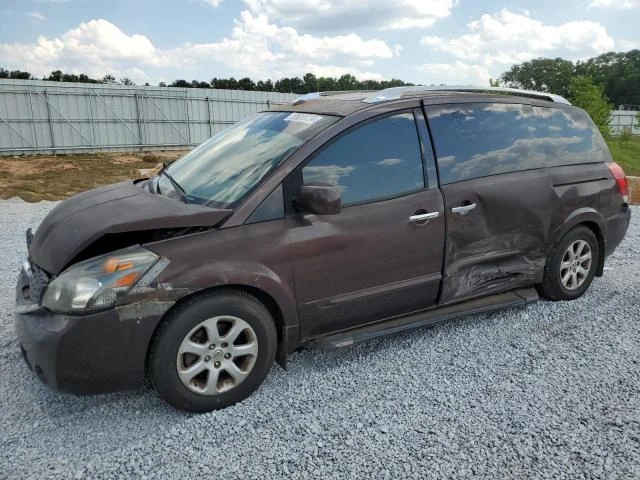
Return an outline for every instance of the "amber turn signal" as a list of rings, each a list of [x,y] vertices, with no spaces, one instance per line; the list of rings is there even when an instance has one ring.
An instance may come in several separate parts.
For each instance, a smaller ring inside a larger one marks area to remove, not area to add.
[[[112,288],[125,287],[130,286],[141,276],[140,272],[132,272],[118,279],[112,286]]]
[[[117,257],[110,257],[105,261],[103,265],[103,269],[104,273],[109,274],[113,273],[116,271],[118,271],[130,269],[134,266],[132,262],[125,262],[121,263]]]

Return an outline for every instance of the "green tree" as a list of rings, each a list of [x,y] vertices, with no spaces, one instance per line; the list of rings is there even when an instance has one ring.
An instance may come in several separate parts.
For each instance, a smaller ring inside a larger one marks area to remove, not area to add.
[[[335,91],[339,89],[337,85],[336,79],[331,77],[318,77],[318,91]]]
[[[256,83],[256,90],[259,91],[266,91],[268,92],[273,91],[273,82],[269,79],[268,78],[265,82],[261,80]]]
[[[604,88],[600,85],[595,84],[589,77],[579,76],[572,79],[569,86],[569,96],[573,105],[584,109],[590,116],[600,131],[605,136],[609,136],[610,130],[611,113],[613,106],[604,93]]]
[[[22,79],[27,80],[32,78],[31,74],[29,72],[17,70],[12,70],[14,71],[9,72],[9,77],[7,78],[16,79]]]
[[[512,66],[509,70],[501,75],[499,79],[500,83],[509,87],[546,92],[561,95],[565,97],[569,95],[569,84],[571,79],[574,75],[574,64],[570,61],[559,58],[553,59],[549,59],[539,58],[517,65]]]
[[[297,77],[292,77],[290,78],[286,77],[279,80],[275,82],[275,91],[283,93],[296,93],[300,94],[305,93],[304,88],[304,83],[301,78]]]
[[[312,73],[306,73],[303,77],[304,87],[305,93],[309,93],[319,91],[319,82],[317,77]]]
[[[640,105],[640,50],[636,49],[626,52],[609,52],[576,64],[576,75],[588,76],[597,84],[603,85],[605,94],[613,103],[617,107],[621,105]]]
[[[359,89],[359,83],[357,79],[353,75],[349,74],[344,74],[339,78],[337,82],[337,86],[339,90],[355,90]]]
[[[55,70],[50,73],[49,77],[45,78],[45,80],[54,81],[62,81],[62,76],[63,74],[61,70]]]
[[[211,85],[207,82],[202,81],[192,80],[190,86],[190,87],[195,88],[211,88]]]
[[[238,80],[238,84],[237,88],[241,90],[252,91],[256,89],[256,85],[253,80],[247,77],[245,77]]]
[[[179,80],[175,80],[169,84],[169,87],[174,87],[187,88],[191,87],[191,84],[187,81],[183,79],[177,79]]]

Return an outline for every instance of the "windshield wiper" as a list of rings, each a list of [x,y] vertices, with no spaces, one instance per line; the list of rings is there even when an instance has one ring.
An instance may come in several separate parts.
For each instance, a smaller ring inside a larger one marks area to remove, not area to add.
[[[158,175],[163,175],[169,180],[173,187],[180,197],[180,198],[185,204],[189,204],[189,201],[185,191],[174,179],[166,170],[166,165],[160,171]],[[159,192],[159,185],[156,186]]]

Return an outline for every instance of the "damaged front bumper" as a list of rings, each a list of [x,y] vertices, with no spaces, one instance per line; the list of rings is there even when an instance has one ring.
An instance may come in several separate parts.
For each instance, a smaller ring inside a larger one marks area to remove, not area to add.
[[[77,394],[99,393],[139,388],[143,382],[147,349],[153,333],[161,318],[176,301],[168,295],[154,295],[153,291],[135,298],[135,302],[98,312],[79,315],[54,313],[38,305],[41,295],[27,262],[20,273],[16,288],[16,301],[15,324],[22,353],[30,368],[45,384],[56,390]]]

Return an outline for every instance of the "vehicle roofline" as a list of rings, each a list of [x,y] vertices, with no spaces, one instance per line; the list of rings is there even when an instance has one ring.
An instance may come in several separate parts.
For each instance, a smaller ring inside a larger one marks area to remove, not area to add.
[[[432,90],[418,94],[386,99],[374,102],[366,102],[362,100],[344,100],[330,96],[310,97],[306,99],[298,99],[291,103],[281,104],[263,111],[276,112],[295,112],[342,117],[346,117],[359,112],[375,108],[376,106],[397,104],[401,108],[406,103],[420,99],[425,105],[432,105],[452,103],[486,103],[493,102],[529,104],[554,108],[578,108],[568,102],[558,102],[546,98],[534,96],[528,96],[490,91],[483,92],[477,91],[443,90]],[[352,111],[346,112],[330,108],[324,110],[318,107],[318,103],[325,100],[341,100],[352,104]]]

